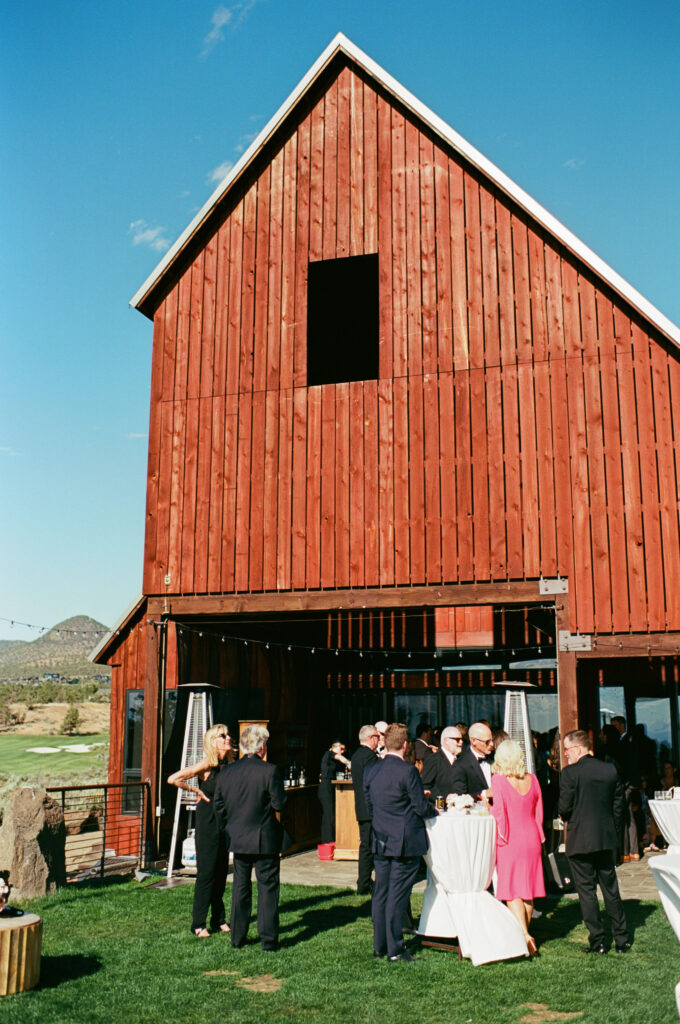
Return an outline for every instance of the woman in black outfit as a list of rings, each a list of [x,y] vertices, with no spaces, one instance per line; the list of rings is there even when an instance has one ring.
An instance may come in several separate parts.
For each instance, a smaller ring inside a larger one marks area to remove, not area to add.
[[[226,725],[216,724],[207,731],[204,738],[205,757],[195,765],[186,767],[168,777],[168,783],[186,791],[195,793],[197,798],[195,835],[197,874],[194,893],[192,930],[199,939],[209,937],[210,933],[206,927],[207,911],[211,910],[210,926],[212,931],[229,932],[223,899],[226,883],[229,853],[224,832],[218,825],[212,804],[218,772],[225,769],[225,763],[233,759],[230,737]],[[198,787],[187,784],[194,776],[198,779]]]
[[[321,832],[321,844],[328,844],[335,841],[335,796],[332,783],[339,765],[343,768],[350,766],[350,760],[344,756],[346,748],[340,741],[335,741],[323,755],[321,761],[319,781],[318,797],[322,807]]]

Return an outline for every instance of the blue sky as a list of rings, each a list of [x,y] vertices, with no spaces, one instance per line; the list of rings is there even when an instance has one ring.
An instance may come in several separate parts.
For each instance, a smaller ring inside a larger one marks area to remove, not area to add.
[[[536,2],[314,2],[302,0],[244,0],[240,3],[181,0],[41,0],[33,3],[0,2],[0,346],[0,639],[33,639],[38,633],[5,620],[47,627],[73,614],[88,614],[110,625],[141,590],[151,343],[151,324],[127,303],[225,174],[338,31],[343,32],[559,219],[675,323],[680,323],[680,60],[680,6],[675,0]]]

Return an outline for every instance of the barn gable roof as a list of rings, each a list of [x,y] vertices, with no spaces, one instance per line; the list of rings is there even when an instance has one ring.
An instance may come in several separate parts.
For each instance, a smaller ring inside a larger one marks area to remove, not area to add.
[[[343,54],[407,109],[525,211],[673,343],[680,346],[680,329],[550,213],[482,154],[341,33],[338,33],[290,95],[223,180],[131,300],[130,304],[151,318],[158,303],[157,294],[172,268],[209,218],[212,212],[295,108],[311,90],[332,61]]]

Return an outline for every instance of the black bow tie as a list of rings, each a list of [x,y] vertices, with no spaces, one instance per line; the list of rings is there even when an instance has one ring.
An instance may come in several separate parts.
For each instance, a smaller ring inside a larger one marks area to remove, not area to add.
[[[480,764],[483,763],[492,764],[493,762],[493,756],[491,755],[487,755],[483,757],[479,759],[478,759]]]

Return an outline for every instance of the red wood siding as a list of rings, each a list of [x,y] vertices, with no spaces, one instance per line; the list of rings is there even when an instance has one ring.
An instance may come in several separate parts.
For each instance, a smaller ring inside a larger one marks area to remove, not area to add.
[[[677,352],[664,347],[530,220],[346,66],[301,118],[167,295],[155,316],[144,593],[168,592],[182,594],[519,580],[568,575],[570,582],[570,626],[584,632],[680,629],[679,463],[680,371]],[[377,252],[380,279],[379,380],[306,388],[306,294],[308,261]]]

